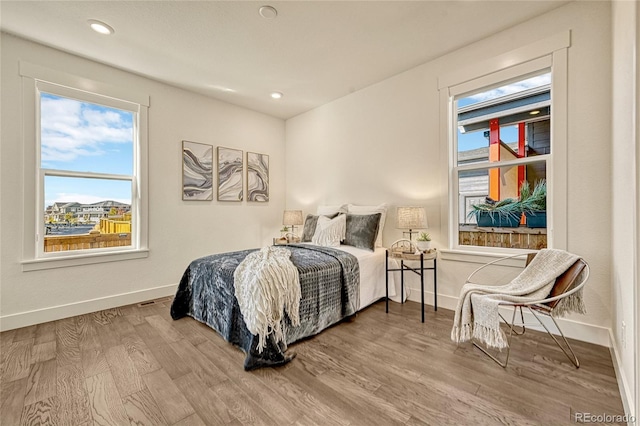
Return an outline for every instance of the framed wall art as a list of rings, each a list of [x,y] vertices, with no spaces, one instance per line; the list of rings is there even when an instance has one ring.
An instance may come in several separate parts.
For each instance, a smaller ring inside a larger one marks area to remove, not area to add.
[[[224,147],[217,147],[218,174],[218,186],[217,199],[220,201],[243,201],[243,151]]]
[[[182,191],[182,200],[213,200],[213,146],[189,141],[183,141],[182,148],[183,168]]]
[[[254,202],[269,202],[269,156],[265,154],[247,152],[247,201]]]

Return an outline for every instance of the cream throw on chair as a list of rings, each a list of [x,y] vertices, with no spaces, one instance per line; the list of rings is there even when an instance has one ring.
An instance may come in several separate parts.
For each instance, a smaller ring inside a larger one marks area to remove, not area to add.
[[[293,264],[290,259],[291,252],[285,248],[268,246],[251,253],[239,264],[234,273],[235,294],[243,317],[248,330],[259,338],[258,345],[258,350],[260,354],[266,345],[266,337],[273,332],[276,342],[284,342],[285,335],[284,322],[285,309],[293,326],[299,325],[299,310],[301,295],[298,269]]]
[[[538,252],[530,264],[514,279],[508,284],[501,286],[493,286],[468,283],[463,286],[455,313],[454,322],[450,338],[457,343],[467,341],[474,337],[489,347],[504,349],[507,345],[504,333],[501,329],[498,307],[501,302],[524,303],[545,299],[549,294],[557,278],[580,258],[575,255],[562,250],[545,249]],[[565,299],[560,303],[567,303],[567,307],[559,306],[559,312],[566,313],[570,311],[583,312],[582,293],[579,291]]]

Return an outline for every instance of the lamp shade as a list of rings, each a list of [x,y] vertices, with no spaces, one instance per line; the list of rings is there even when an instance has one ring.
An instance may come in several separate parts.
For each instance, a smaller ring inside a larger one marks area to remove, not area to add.
[[[400,229],[424,229],[428,228],[426,212],[424,207],[397,207],[397,216],[396,227]]]
[[[285,210],[283,216],[283,225],[289,226],[296,225],[302,225],[303,221],[302,210]]]

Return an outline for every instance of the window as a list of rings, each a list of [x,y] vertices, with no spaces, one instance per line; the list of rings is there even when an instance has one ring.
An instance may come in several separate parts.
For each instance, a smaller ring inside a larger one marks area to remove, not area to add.
[[[546,224],[534,219],[546,218],[546,200],[547,162],[551,156],[550,132],[551,102],[550,71],[538,75],[490,89],[454,97],[454,117],[456,129],[454,169],[453,173],[458,187],[458,246],[501,247],[531,249],[547,248]],[[535,204],[531,198],[531,189],[538,187],[535,195],[541,194]],[[533,206],[523,213],[524,199],[529,199]]]
[[[570,32],[564,32],[454,72],[440,79],[441,108],[447,118],[441,122],[441,138],[448,146],[446,152],[448,190],[443,205],[444,224],[452,259],[456,259],[455,253],[492,253],[525,249],[539,249],[547,247],[566,248],[566,215],[567,91],[567,49],[570,44]]]
[[[80,251],[132,246],[132,231],[136,225],[136,206],[132,196],[136,179],[134,173],[134,149],[137,138],[134,127],[137,117],[137,112],[57,95],[55,88],[39,82],[40,114],[39,127],[40,169],[39,190],[43,216],[38,234],[43,236],[38,242],[38,251],[41,256],[64,251]],[[83,95],[75,93],[79,99]]]
[[[91,92],[77,88],[86,85],[86,80],[27,64],[21,63],[25,93],[25,188],[32,182],[34,191],[25,191],[25,213],[31,205],[34,211],[33,222],[25,221],[25,240],[30,242],[25,248],[23,266],[25,270],[118,260],[146,256],[146,219],[147,214],[146,177],[146,126],[148,97],[122,95],[118,90],[100,83],[92,82],[91,87],[98,90]],[[27,193],[35,194],[30,200]]]

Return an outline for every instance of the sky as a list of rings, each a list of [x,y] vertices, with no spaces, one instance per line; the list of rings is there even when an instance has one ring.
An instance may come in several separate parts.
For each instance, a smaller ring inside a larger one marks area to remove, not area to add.
[[[133,122],[134,114],[130,112],[62,97],[46,93],[41,93],[41,168],[74,171],[86,171],[130,176],[133,172]],[[74,201],[88,204],[106,200],[112,200],[131,204],[131,181],[58,177],[47,177],[45,181],[45,208],[55,202],[69,202]]]
[[[551,83],[551,74],[547,73],[542,75],[516,82],[487,91],[479,93],[463,98],[457,100],[459,108],[476,103],[523,91],[532,88]],[[458,130],[458,151],[465,151],[488,146],[488,139],[484,137],[483,131],[479,131],[462,134]],[[517,126],[506,126],[500,128],[500,132],[501,140],[506,143],[515,142],[518,140],[518,133]]]

